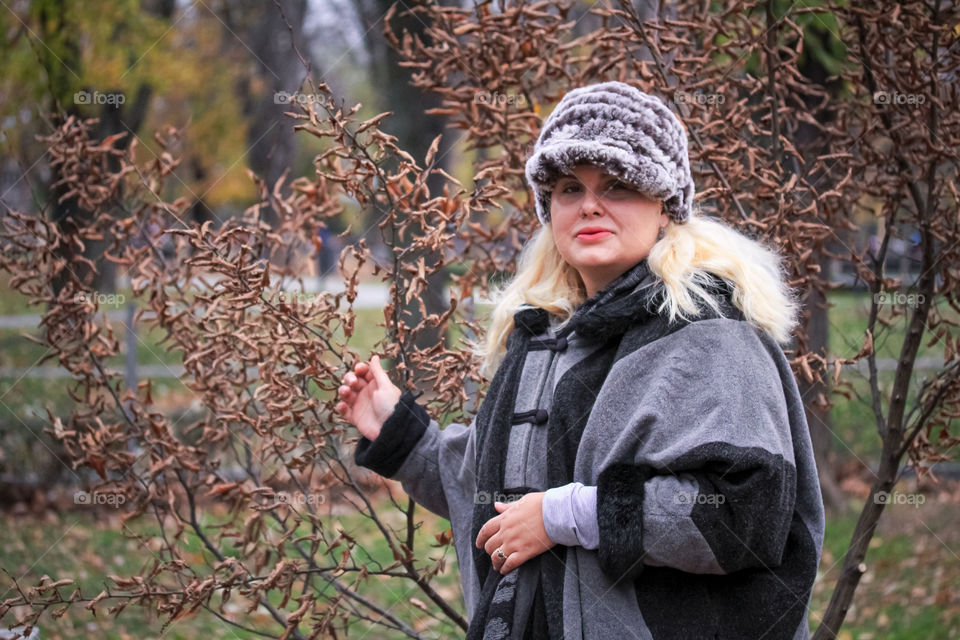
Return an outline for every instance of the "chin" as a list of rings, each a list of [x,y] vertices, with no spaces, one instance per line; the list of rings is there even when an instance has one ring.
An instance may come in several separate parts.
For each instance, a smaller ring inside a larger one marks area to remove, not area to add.
[[[574,260],[568,262],[584,267],[602,267],[611,265],[617,263],[618,261],[615,256],[603,255],[579,255],[574,258]]]

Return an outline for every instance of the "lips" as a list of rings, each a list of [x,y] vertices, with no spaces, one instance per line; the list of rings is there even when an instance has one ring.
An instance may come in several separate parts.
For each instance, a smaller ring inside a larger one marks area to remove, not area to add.
[[[607,229],[599,227],[588,227],[580,230],[577,234],[577,238],[588,239],[598,239],[610,234],[612,232]]]

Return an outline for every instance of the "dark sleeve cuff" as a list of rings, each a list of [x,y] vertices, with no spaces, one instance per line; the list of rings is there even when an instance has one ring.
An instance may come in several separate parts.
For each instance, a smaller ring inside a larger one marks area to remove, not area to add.
[[[599,534],[598,559],[601,568],[615,583],[623,579],[634,582],[644,570],[643,560],[645,553],[643,547],[643,506],[646,481],[653,475],[649,467],[622,463],[609,466],[599,474],[597,484],[597,514]]]
[[[391,478],[399,469],[422,436],[430,422],[429,416],[424,408],[416,402],[417,395],[407,389],[395,405],[393,412],[384,423],[379,434],[375,440],[371,440],[362,435],[355,449],[354,460],[357,464],[368,468],[385,477]]]

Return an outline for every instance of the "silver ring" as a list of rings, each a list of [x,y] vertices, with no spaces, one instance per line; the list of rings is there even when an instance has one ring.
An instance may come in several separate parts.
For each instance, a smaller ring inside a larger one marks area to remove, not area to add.
[[[497,555],[502,559],[506,559],[507,556],[503,553],[502,548],[503,547],[498,547],[496,550]]]

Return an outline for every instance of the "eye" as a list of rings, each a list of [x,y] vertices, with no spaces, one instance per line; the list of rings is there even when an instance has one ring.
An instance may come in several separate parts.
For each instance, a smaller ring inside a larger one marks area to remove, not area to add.
[[[632,191],[631,187],[627,184],[619,180],[609,182],[603,194],[613,195],[615,194],[622,195],[626,192]]]

